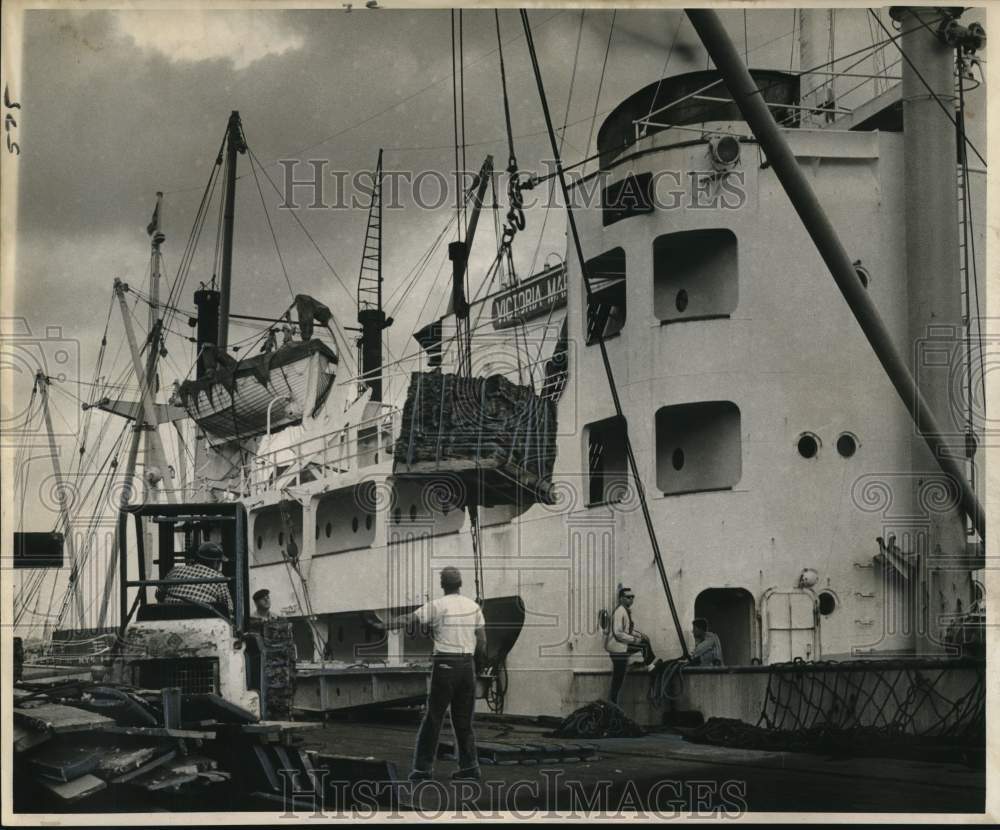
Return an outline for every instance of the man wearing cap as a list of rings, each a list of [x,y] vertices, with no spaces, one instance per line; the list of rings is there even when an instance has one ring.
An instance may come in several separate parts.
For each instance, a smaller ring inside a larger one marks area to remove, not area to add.
[[[449,707],[458,750],[459,767],[452,778],[477,780],[481,778],[473,729],[476,683],[475,655],[486,651],[485,620],[481,609],[475,601],[460,594],[462,579],[458,569],[450,566],[441,570],[440,583],[445,595],[425,604],[415,611],[383,624],[388,631],[416,623],[430,628],[434,642],[432,678],[424,717],[418,734],[411,780],[426,780],[431,778],[444,716]]]
[[[263,588],[255,592],[252,596],[255,606],[253,617],[262,620],[272,620],[276,619],[275,615],[271,612],[271,602],[269,589]]]
[[[196,583],[191,584],[161,585],[156,592],[157,601],[167,604],[177,604],[192,603],[216,607],[231,617],[233,612],[233,604],[228,586],[223,583]],[[222,576],[221,570],[223,562],[229,562],[221,546],[217,542],[205,541],[200,544],[193,557],[189,551],[186,563],[173,567],[164,579],[179,582],[194,580],[217,578]]]

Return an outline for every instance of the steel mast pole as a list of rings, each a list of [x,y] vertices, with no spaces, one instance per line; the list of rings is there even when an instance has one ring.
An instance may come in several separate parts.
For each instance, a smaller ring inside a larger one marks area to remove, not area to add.
[[[239,111],[233,111],[229,119],[227,139],[225,172],[226,176],[224,197],[223,236],[220,282],[220,296],[217,347],[225,353],[228,343],[228,330],[231,290],[231,282],[235,209],[235,194],[237,163],[237,153],[246,153],[246,145],[243,138]]]
[[[566,209],[571,236],[580,267],[588,300],[593,293],[581,244],[555,131],[549,109],[526,10],[522,9],[520,13],[531,60],[558,176]],[[642,513],[652,549],[655,562],[684,659],[690,659],[690,654],[670,587],[654,526],[649,511],[631,442],[626,428],[623,439],[630,472],[638,494]],[[623,410],[602,332],[597,331],[597,339],[611,395],[617,416],[625,422]]]
[[[971,519],[980,535],[985,539],[985,514],[963,471],[951,454],[951,447],[927,401],[916,384],[905,359],[898,349],[871,299],[858,278],[852,261],[799,166],[787,142],[716,13],[710,10],[686,9],[687,14],[758,142],[870,344],[942,471],[953,479],[959,488],[961,508]]]

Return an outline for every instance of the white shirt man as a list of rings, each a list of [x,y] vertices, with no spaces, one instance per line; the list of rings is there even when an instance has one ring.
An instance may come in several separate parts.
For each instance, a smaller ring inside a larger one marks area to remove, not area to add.
[[[384,624],[388,630],[403,627],[414,621],[430,628],[434,643],[433,666],[425,714],[418,733],[411,780],[417,781],[431,778],[440,733],[445,712],[450,708],[452,725],[455,733],[459,759],[459,768],[452,778],[477,780],[481,777],[473,728],[476,685],[475,655],[477,651],[485,656],[487,645],[484,614],[476,602],[460,594],[462,579],[457,568],[449,566],[442,570],[439,580],[445,595],[428,602],[415,611]]]
[[[430,628],[434,644],[434,654],[455,654],[474,655],[477,647],[477,630],[485,630],[485,620],[481,609],[475,601],[458,593],[450,593],[430,601],[414,612],[414,619],[421,624]]]

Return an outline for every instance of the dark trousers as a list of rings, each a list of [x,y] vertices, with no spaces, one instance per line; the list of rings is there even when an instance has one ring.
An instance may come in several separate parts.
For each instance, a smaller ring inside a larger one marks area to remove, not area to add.
[[[648,665],[656,658],[649,641],[644,639],[641,643],[629,645],[627,653],[618,654],[614,653],[610,654],[612,662],[612,680],[609,700],[617,705],[621,706],[620,695],[630,658],[635,653],[640,651],[643,655],[643,664]]]
[[[476,679],[473,655],[434,655],[430,690],[423,719],[418,734],[413,766],[415,771],[428,772],[433,770],[444,715],[449,706],[458,750],[459,768],[465,770],[478,768],[478,760],[472,724],[475,702]]]
[[[613,653],[610,655],[612,663],[612,679],[609,700],[616,705],[621,706],[620,694],[626,673],[630,655],[629,653],[623,653],[619,654]]]

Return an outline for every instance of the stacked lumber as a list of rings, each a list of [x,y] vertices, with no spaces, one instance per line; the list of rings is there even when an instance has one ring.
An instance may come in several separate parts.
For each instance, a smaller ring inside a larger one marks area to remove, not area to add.
[[[265,674],[267,685],[267,716],[269,720],[289,720],[291,716],[294,687],[295,653],[292,626],[290,621],[280,618],[272,618],[262,621],[262,634],[264,642],[266,659]]]
[[[478,485],[467,490],[469,503],[491,504],[540,501],[551,504],[549,488],[555,457],[556,410],[551,401],[536,395],[532,387],[514,384],[504,376],[468,377],[438,372],[413,372],[403,410],[400,434],[394,448],[394,471],[396,475],[457,474]]]
[[[14,775],[16,791],[43,807],[54,795],[56,804],[72,804],[113,787],[126,787],[138,793],[176,793],[227,782],[230,774],[219,770],[217,761],[196,751],[206,741],[213,741],[223,725],[216,721],[201,723],[199,728],[167,728],[163,723],[162,710],[149,706],[154,715],[153,726],[130,725],[135,719],[133,711],[105,707],[107,688],[82,683],[72,690],[64,685],[51,691],[15,689],[14,724]],[[138,691],[128,693],[132,701],[143,700]],[[94,709],[115,713],[113,717]]]

